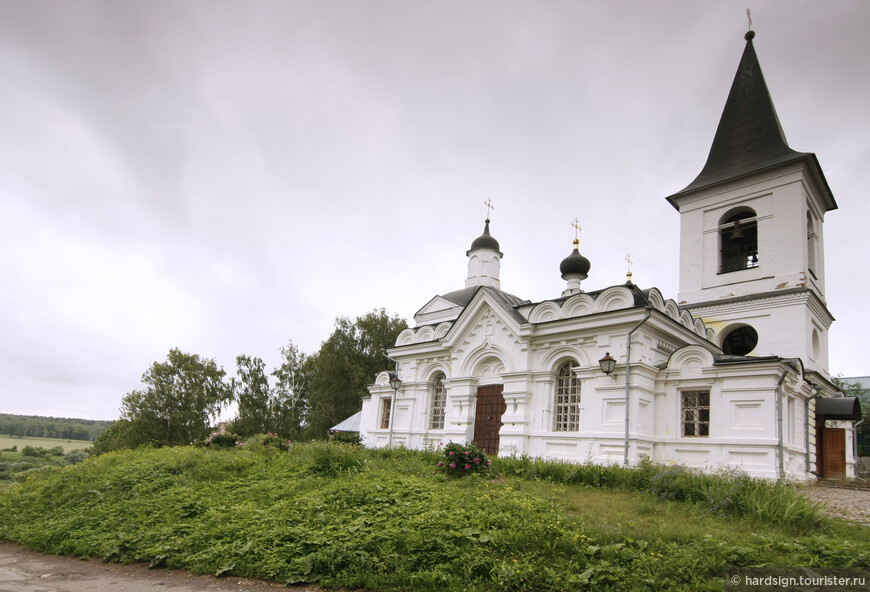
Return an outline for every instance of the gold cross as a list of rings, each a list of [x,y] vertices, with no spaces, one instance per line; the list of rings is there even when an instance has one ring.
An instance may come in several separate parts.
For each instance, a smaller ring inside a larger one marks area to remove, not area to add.
[[[571,226],[575,229],[575,240],[579,240],[579,232],[582,231],[582,227],[580,226],[579,219],[575,217],[575,219],[571,222]]]
[[[492,202],[489,198],[483,202],[485,206],[486,204],[487,210],[487,219],[489,219],[490,215],[490,210],[494,209],[494,204],[493,206]]]
[[[633,262],[630,253],[627,253],[625,260],[627,262],[628,268],[628,272],[630,275],[631,271],[631,266]]]

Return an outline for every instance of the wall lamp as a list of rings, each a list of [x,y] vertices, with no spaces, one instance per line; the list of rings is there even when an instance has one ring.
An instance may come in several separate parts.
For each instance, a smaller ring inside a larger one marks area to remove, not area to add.
[[[610,376],[615,382],[617,379],[616,375],[614,372],[616,364],[616,360],[609,355],[609,352],[606,352],[605,356],[599,360],[599,365],[601,370],[604,374]]]
[[[391,375],[389,383],[391,387],[394,391],[399,389],[402,383],[402,381],[398,377],[396,373],[390,373]]]
[[[395,403],[398,390],[403,382],[398,377],[398,371],[389,373],[390,378],[389,383],[393,390],[393,394],[391,399],[389,419],[389,426],[388,447],[392,448],[393,432],[394,418],[396,411],[396,405]]]

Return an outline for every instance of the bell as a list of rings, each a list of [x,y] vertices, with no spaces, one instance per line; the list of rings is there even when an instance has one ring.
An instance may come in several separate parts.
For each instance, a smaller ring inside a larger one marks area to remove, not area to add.
[[[738,240],[743,238],[744,236],[740,226],[740,219],[734,222],[734,228],[730,236],[730,240]]]

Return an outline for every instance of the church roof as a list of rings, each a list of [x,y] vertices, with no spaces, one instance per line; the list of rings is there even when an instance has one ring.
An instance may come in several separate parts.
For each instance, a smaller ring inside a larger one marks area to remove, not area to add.
[[[480,286],[473,286],[470,287],[454,291],[441,295],[441,297],[460,306],[467,306]]]
[[[814,154],[795,151],[789,147],[765,82],[752,40],[756,34],[750,30],[745,36],[746,45],[720,119],[707,160],[700,174],[684,189],[668,197],[668,201],[676,207],[675,199],[682,195],[732,179],[788,163],[806,160],[816,170],[827,193],[831,193],[817,160]],[[837,209],[831,196],[828,203],[828,209]]]
[[[515,309],[520,306],[531,304],[531,301],[519,297],[490,286],[473,286],[450,292],[437,296],[430,301],[430,303],[438,299],[445,300],[462,308],[466,308],[478,292],[483,290],[492,296],[495,302],[519,323],[525,323],[526,319]],[[425,310],[425,306],[415,313],[415,317]],[[455,318],[449,320],[454,323]],[[425,325],[418,325],[418,328]],[[442,320],[435,324],[439,324]]]

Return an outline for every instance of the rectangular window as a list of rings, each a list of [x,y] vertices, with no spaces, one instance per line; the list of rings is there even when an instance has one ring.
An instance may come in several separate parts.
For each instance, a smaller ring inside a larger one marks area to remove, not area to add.
[[[391,399],[387,398],[382,400],[380,427],[382,429],[387,429],[390,427]]]
[[[554,432],[574,432],[579,431],[580,409],[580,382],[573,373],[574,364],[569,363],[561,368],[557,380],[554,407]]]
[[[710,396],[709,391],[693,391],[681,393],[682,401],[682,435],[696,437],[698,436],[703,437],[709,436]]]

